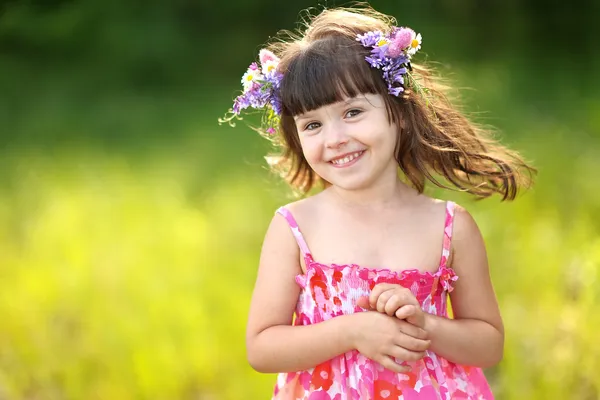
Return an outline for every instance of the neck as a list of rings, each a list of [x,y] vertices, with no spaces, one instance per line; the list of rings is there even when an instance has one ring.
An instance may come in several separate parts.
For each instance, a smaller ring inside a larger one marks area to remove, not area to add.
[[[356,209],[371,210],[382,210],[394,205],[397,205],[399,201],[404,201],[408,198],[418,194],[416,190],[401,181],[395,173],[393,178],[382,180],[367,188],[352,190],[347,190],[334,185],[329,189],[333,199],[338,205]]]

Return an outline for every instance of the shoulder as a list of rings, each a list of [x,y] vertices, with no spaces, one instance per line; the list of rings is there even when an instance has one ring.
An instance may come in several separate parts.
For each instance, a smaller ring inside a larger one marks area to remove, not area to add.
[[[267,236],[265,241],[273,242],[286,248],[293,248],[297,253],[296,236],[308,219],[314,217],[318,207],[315,203],[314,196],[289,203],[277,209],[273,216],[267,232]]]
[[[299,254],[299,250],[296,242],[294,230],[296,229],[294,225],[285,212],[286,208],[289,211],[288,205],[275,210],[265,234],[262,246],[261,256],[262,262],[267,259],[279,260],[282,261],[288,259],[297,259]]]
[[[318,208],[312,197],[289,203],[277,209],[266,234],[263,246],[262,252],[265,263],[270,262],[266,260],[276,260],[273,262],[281,264],[289,261],[289,265],[294,265],[294,269],[295,273],[306,272],[306,265],[302,258],[301,247],[306,244],[303,238],[308,224],[310,232],[311,220],[319,217]]]
[[[307,224],[303,222],[309,222],[313,219],[318,218],[321,212],[323,202],[322,193],[315,195],[289,203],[279,208],[278,213],[289,214],[294,218],[298,225],[303,227]]]
[[[485,244],[479,226],[470,212],[461,205],[454,204],[453,209],[453,224],[451,245],[452,251],[451,260],[451,264],[456,265],[455,261],[460,261],[469,257],[474,258],[485,255]]]
[[[469,211],[459,204],[452,201],[443,200],[420,195],[416,209],[420,210],[425,222],[426,221],[431,225],[433,230],[437,232],[441,232],[443,228],[451,236],[450,245],[450,257],[447,265],[454,265],[456,260],[483,249],[483,241],[477,224]]]
[[[460,241],[467,241],[474,238],[476,236],[480,236],[480,230],[474,218],[470,212],[461,205],[454,203],[453,208],[453,240]]]
[[[436,225],[440,222],[438,221],[445,216],[448,202],[443,200],[438,199],[421,194],[416,197],[416,199],[413,204],[413,210],[417,212],[426,217],[432,223]]]

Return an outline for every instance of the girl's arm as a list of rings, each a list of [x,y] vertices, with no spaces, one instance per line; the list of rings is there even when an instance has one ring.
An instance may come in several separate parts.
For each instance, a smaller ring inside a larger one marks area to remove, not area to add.
[[[275,215],[267,231],[263,245],[258,272],[250,308],[246,338],[248,362],[255,370],[265,373],[290,372],[312,368],[336,356],[351,350],[352,346],[348,333],[352,331],[349,322],[352,316],[340,316],[321,323],[305,326],[291,326],[293,314],[298,298],[300,289],[295,280],[295,276],[302,273],[300,265],[300,252],[292,233],[284,218],[279,215]]]
[[[484,368],[491,367],[502,360],[504,341],[504,329],[497,301],[491,281],[484,242],[476,223],[468,212],[457,206],[455,216],[453,242],[452,267],[459,277],[455,284],[455,288],[450,295],[454,319],[448,319],[425,313],[425,328],[431,341],[430,350],[454,363]]]

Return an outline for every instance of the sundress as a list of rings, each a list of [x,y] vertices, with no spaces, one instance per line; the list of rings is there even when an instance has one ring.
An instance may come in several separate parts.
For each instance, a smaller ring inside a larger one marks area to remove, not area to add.
[[[493,399],[493,395],[481,368],[455,364],[430,351],[419,361],[406,363],[412,368],[409,373],[396,373],[365,357],[355,349],[308,370],[278,374],[272,400],[380,400],[401,399],[405,400],[470,399]],[[306,325],[318,323],[338,316],[366,311],[355,304],[360,297],[368,296],[372,288],[379,283],[394,283],[410,289],[425,312],[448,318],[447,307],[448,292],[452,290],[452,283],[458,279],[453,270],[447,266],[450,250],[455,204],[447,201],[442,254],[438,270],[434,273],[411,269],[398,272],[387,269],[366,268],[355,264],[345,265],[326,265],[315,261],[292,214],[284,206],[277,210],[287,221],[298,243],[306,264],[306,273],[296,276],[296,281],[301,290],[295,311],[294,325]]]

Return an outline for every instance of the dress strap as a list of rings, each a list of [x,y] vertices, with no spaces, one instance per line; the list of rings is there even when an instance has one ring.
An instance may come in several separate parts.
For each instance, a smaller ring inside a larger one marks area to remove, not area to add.
[[[284,217],[288,223],[297,242],[300,249],[307,263],[313,261],[312,255],[304,238],[295,219],[291,213],[288,209],[284,207],[280,207],[276,212]]]
[[[446,209],[444,231],[443,246],[442,255],[440,263],[440,267],[446,267],[450,255],[452,234],[453,234],[453,226],[455,210],[455,203],[447,200],[446,205]]]

